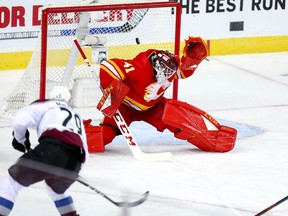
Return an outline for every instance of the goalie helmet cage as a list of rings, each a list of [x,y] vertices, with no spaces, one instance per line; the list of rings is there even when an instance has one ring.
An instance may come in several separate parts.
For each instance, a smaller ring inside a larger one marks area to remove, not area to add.
[[[26,71],[14,89],[1,105],[0,116],[11,118],[18,109],[32,102],[37,99],[45,99],[52,88],[57,85],[66,85],[72,94],[71,105],[74,106],[77,99],[84,97],[80,93],[82,88],[86,88],[84,81],[80,89],[75,87],[79,80],[86,80],[93,79],[93,77],[85,62],[81,58],[72,40],[76,38],[81,45],[88,58],[93,60],[92,54],[91,43],[100,49],[107,48],[108,58],[118,58],[131,59],[140,52],[152,48],[167,50],[179,55],[180,47],[181,4],[173,1],[159,1],[147,0],[137,1],[137,3],[126,0],[116,0],[104,1],[99,1],[88,4],[83,1],[72,4],[58,5],[52,5],[42,8],[42,19],[38,42]],[[173,98],[177,98],[178,83],[174,81],[172,90]],[[97,73],[99,72],[99,64],[92,63],[93,70]],[[95,91],[88,91],[88,98]],[[97,97],[100,99],[101,93],[100,89]],[[94,79],[93,85],[97,85]],[[96,106],[98,101],[94,101]]]

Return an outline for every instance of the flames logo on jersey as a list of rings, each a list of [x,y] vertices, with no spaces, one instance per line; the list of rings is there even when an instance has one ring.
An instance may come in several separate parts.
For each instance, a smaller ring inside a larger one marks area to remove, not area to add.
[[[164,83],[160,84],[156,82],[151,84],[145,88],[145,93],[144,97],[145,101],[149,102],[149,101],[158,99],[160,97],[164,94],[166,90],[171,84],[167,79]]]

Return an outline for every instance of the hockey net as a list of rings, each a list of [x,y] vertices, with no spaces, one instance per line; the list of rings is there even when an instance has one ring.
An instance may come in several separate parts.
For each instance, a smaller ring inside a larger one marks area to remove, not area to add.
[[[132,58],[140,52],[152,48],[168,50],[179,55],[181,15],[179,3],[175,2],[146,0],[133,3],[127,0],[112,0],[108,1],[100,0],[90,2],[84,1],[73,4],[47,6],[42,8],[42,22],[38,41],[32,57],[28,66],[22,77],[14,89],[2,103],[0,109],[0,117],[11,118],[18,109],[40,98],[42,99],[46,98],[52,88],[57,85],[63,85],[67,86],[72,95],[70,102],[72,106],[80,108],[93,107],[94,109],[102,95],[102,94],[86,64],[80,56],[73,42],[75,38],[79,41],[90,62],[93,62],[92,66],[95,72],[99,73],[99,58],[104,55],[109,58],[123,58],[128,59]]]

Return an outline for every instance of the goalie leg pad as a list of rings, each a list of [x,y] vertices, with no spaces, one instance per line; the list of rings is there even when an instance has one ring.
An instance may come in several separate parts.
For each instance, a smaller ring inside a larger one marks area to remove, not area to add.
[[[174,131],[174,136],[179,139],[186,140],[196,146],[200,149],[204,151],[223,152],[231,151],[234,147],[236,139],[237,131],[233,128],[221,125],[213,118],[208,114],[201,110],[195,107],[184,102],[178,101],[173,99],[166,103],[163,116],[162,118],[163,122],[178,129]],[[205,118],[216,126],[216,130],[208,130],[204,119]]]
[[[96,126],[90,125],[90,121],[88,125],[87,123],[88,119],[86,122],[86,125],[84,121],[84,126],[86,134],[88,148],[88,152],[93,153],[100,152],[104,152],[105,150],[105,148],[103,138],[103,130],[101,126]]]
[[[232,133],[232,129],[226,126],[220,126],[222,127],[218,130],[213,130],[200,133],[202,134],[197,134],[188,139],[187,141],[196,146],[200,149],[204,151],[221,152],[226,152],[231,150],[234,148],[236,140],[236,136],[237,132],[234,128]],[[229,128],[229,130],[225,129]]]
[[[90,153],[103,152],[105,151],[105,146],[110,143],[111,143],[115,136],[121,134],[116,127],[118,126],[115,126],[114,128],[113,124],[114,120],[106,116],[100,125],[101,126],[96,126],[89,124],[93,121],[90,119],[84,121],[84,127],[86,132],[86,136],[87,140],[88,150]]]

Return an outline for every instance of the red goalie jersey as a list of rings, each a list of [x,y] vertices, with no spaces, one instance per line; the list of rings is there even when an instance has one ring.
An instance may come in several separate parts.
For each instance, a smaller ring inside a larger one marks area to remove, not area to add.
[[[137,55],[134,59],[130,60],[118,59],[115,58],[102,62],[100,69],[100,78],[102,87],[105,89],[109,86],[113,79],[116,79],[121,81],[130,88],[130,90],[124,99],[123,103],[132,109],[140,111],[145,111],[149,109],[159,102],[162,98],[166,90],[171,84],[174,79],[184,78],[188,77],[192,75],[195,69],[191,70],[181,71],[177,65],[176,68],[176,73],[167,79],[162,82],[157,82],[156,75],[153,67],[151,62],[152,60],[152,56],[160,51],[157,50],[150,49]],[[181,60],[176,56],[178,66]]]
[[[111,92],[111,102],[114,109],[118,108],[122,115],[128,126],[134,121],[145,121],[161,132],[167,129],[173,133],[176,138],[183,139],[188,141],[202,150],[220,152],[230,151],[234,146],[236,135],[235,129],[220,125],[216,120],[206,113],[201,110],[186,103],[164,97],[164,93],[171,84],[174,79],[182,79],[191,76],[202,61],[208,54],[205,42],[200,38],[189,37],[186,41],[183,54],[181,58],[167,51],[151,49],[140,53],[132,59],[121,59],[115,58],[103,61],[100,67],[100,82],[103,89],[106,89],[104,95],[109,94],[109,90],[114,91],[117,89],[116,95],[123,91],[120,89],[126,89],[120,100],[113,100],[113,92]],[[104,145],[111,143],[115,136],[121,134],[112,116],[102,111],[106,115],[100,125],[99,131],[101,134],[99,137],[103,138]],[[217,129],[213,131],[209,131],[202,117],[203,116],[215,125]]]

